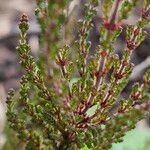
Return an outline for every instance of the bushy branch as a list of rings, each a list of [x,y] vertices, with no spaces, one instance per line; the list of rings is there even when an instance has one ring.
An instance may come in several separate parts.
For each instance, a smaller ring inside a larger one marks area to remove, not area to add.
[[[89,35],[92,28],[93,17],[95,16],[99,8],[97,0],[90,1],[85,7],[85,15],[84,19],[79,21],[79,28],[78,39],[75,43],[75,46],[70,45],[68,46],[63,43],[61,37],[62,28],[65,24],[65,16],[63,13],[69,2],[65,0],[62,1],[58,0],[37,0],[37,7],[36,11],[37,19],[41,29],[40,43],[42,48],[46,49],[43,62],[41,58],[37,61],[33,58],[30,52],[30,47],[27,42],[28,20],[26,15],[22,16],[19,23],[20,35],[19,45],[17,48],[22,68],[26,71],[20,82],[19,98],[16,98],[12,89],[8,94],[7,103],[8,108],[7,115],[10,125],[17,133],[20,140],[26,143],[26,149],[35,149],[39,150],[48,149],[64,150],[69,149],[81,149],[85,144],[89,148],[101,150],[106,150],[110,148],[112,144],[121,141],[126,132],[134,128],[137,122],[143,118],[149,113],[150,107],[149,100],[150,74],[149,70],[143,78],[143,82],[134,84],[129,97],[120,99],[117,109],[111,113],[110,112],[120,97],[122,91],[127,84],[134,66],[130,61],[130,57],[133,52],[144,39],[146,35],[143,31],[144,27],[149,23],[150,11],[150,0],[145,0],[141,15],[135,26],[128,25],[126,28],[126,46],[121,59],[115,54],[113,45],[117,38],[122,33],[123,19],[127,19],[127,14],[136,6],[137,0],[130,1],[126,0],[104,1],[102,5],[103,14],[102,19],[102,23],[99,28],[101,36],[99,44],[94,55],[90,54],[91,44],[89,40]],[[78,53],[72,59],[70,53]],[[45,63],[47,70],[45,73]],[[110,15],[110,8],[112,12]],[[108,73],[110,77],[108,80]],[[75,82],[72,81],[77,78]]]

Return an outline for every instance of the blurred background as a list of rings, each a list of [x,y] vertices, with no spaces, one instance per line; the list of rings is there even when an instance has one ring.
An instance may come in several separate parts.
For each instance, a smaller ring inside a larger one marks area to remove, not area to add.
[[[5,102],[7,93],[10,88],[18,89],[19,85],[19,80],[22,74],[20,67],[19,62],[16,51],[16,47],[18,42],[19,35],[18,26],[19,19],[22,13],[26,13],[29,17],[30,28],[29,33],[28,39],[31,46],[33,56],[37,57],[37,53],[39,48],[38,42],[39,28],[37,24],[36,19],[34,15],[34,11],[36,6],[35,4],[35,0],[0,0],[0,149],[10,150],[19,149],[23,149],[22,145],[18,147],[15,146],[14,141],[12,143],[11,137],[15,135],[8,129],[5,115],[6,109]],[[130,78],[129,82],[127,86],[123,91],[122,95],[127,95],[130,90],[132,84],[137,81],[140,81],[145,71],[150,68],[150,25],[145,28],[148,34],[146,38],[142,43],[135,51],[132,57],[132,62],[136,65]],[[112,149],[115,150],[150,150],[150,119],[146,118],[145,120],[140,121],[137,125],[137,129],[134,130],[134,132],[128,133],[123,144],[114,145]],[[91,33],[90,37],[92,44],[91,52],[94,53],[94,50],[98,43],[100,35],[99,36],[98,28],[100,23],[98,18],[99,18],[100,13],[93,19],[94,27],[95,27]],[[74,16],[78,19],[82,17],[83,11],[83,6],[86,0],[73,0],[70,4],[69,10],[76,12]],[[130,14],[129,19],[124,22],[126,24],[134,24],[139,16],[140,12],[140,8],[138,7]],[[121,57],[122,50],[124,46],[124,32],[118,39],[115,44],[116,53],[118,53]],[[141,137],[139,142],[137,142],[137,137]],[[137,143],[141,146],[136,147]],[[17,143],[18,145],[21,143]]]

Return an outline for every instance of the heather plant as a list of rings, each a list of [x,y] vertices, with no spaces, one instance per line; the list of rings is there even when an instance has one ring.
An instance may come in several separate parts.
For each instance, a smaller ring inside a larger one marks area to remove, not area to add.
[[[150,71],[146,72],[141,83],[135,83],[128,97],[122,97],[121,93],[127,84],[134,65],[130,62],[130,57],[134,51],[144,39],[146,35],[143,29],[149,24],[150,10],[150,0],[145,0],[142,7],[140,18],[136,21],[136,25],[128,25],[125,27],[126,35],[125,41],[126,45],[121,58],[115,53],[114,43],[122,31],[123,22],[128,16],[132,9],[138,4],[138,0],[106,0],[101,2],[97,0],[89,0],[85,6],[85,11],[84,18],[78,21],[78,36],[76,42],[66,46],[66,35],[69,29],[65,27],[70,17],[68,13],[69,1],[65,0],[37,0],[37,8],[35,12],[41,31],[39,42],[40,42],[40,53],[38,58],[33,58],[31,52],[30,47],[27,41],[27,32],[29,28],[28,22],[28,18],[25,14],[21,17],[19,25],[20,35],[19,43],[17,50],[20,59],[20,63],[25,72],[20,82],[19,97],[15,94],[14,90],[10,90],[7,99],[7,108],[8,106],[7,116],[10,127],[16,131],[19,140],[26,144],[26,149],[42,150],[45,149],[57,149],[61,150],[74,149],[81,149],[85,147],[90,149],[107,150],[111,147],[113,143],[121,142],[126,132],[132,130],[138,121],[144,118],[149,112],[150,105],[149,102]],[[102,22],[99,28],[100,36],[99,44],[95,50],[94,56],[90,52],[91,44],[89,40],[89,36],[90,32],[93,27],[93,18],[101,7],[102,14],[101,18]]]

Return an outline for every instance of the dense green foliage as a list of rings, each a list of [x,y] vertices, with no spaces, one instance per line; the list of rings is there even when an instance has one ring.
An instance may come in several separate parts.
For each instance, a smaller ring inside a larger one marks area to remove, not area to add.
[[[135,48],[144,40],[145,36],[143,29],[149,22],[150,10],[150,0],[145,0],[140,17],[135,26],[129,25],[126,28],[126,45],[121,60],[114,52],[114,43],[122,31],[123,20],[126,19],[131,10],[137,5],[138,0],[106,0],[101,4],[103,13],[102,22],[99,28],[100,36],[101,34],[99,45],[96,49],[94,55],[90,54],[91,44],[89,40],[89,34],[92,28],[93,17],[97,14],[99,8],[98,1],[90,0],[85,7],[84,19],[79,21],[78,25],[79,29],[78,38],[74,44],[66,45],[67,40],[65,35],[68,33],[67,23],[70,17],[64,10],[68,11],[69,3],[67,0],[37,0],[36,16],[41,29],[40,40],[40,57],[36,60],[32,57],[30,47],[27,42],[28,20],[26,15],[22,16],[19,23],[20,35],[19,45],[17,49],[22,67],[25,71],[25,75],[21,79],[20,83],[19,98],[11,89],[8,95],[7,100],[8,108],[7,115],[10,126],[16,131],[20,140],[26,143],[26,149],[32,150],[42,150],[53,149],[66,150],[79,149],[85,146],[92,149],[105,150],[109,149],[113,143],[121,142],[126,132],[134,128],[136,123],[149,113],[150,104],[148,103],[149,97],[148,91],[150,84],[150,70],[146,73],[141,84],[137,83],[133,85],[132,90],[128,98],[120,97],[121,92],[127,84],[131,73],[134,68],[130,61],[130,57]],[[94,112],[90,110],[94,108]],[[108,80],[108,73],[110,77]]]

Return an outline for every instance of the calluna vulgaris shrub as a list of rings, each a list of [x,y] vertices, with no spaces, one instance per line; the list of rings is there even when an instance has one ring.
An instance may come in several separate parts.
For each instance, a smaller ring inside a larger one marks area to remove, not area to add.
[[[7,115],[10,126],[16,131],[20,141],[26,143],[26,149],[36,150],[57,150],[78,149],[86,147],[96,150],[108,150],[112,145],[112,143],[121,142],[126,132],[134,128],[136,123],[147,115],[150,109],[148,89],[150,85],[150,70],[144,75],[142,83],[135,83],[132,87],[130,95],[125,98],[121,96],[121,92],[127,84],[133,68],[130,57],[133,52],[144,39],[146,35],[143,29],[149,23],[150,11],[150,0],[145,0],[142,7],[140,19],[136,20],[136,25],[128,25],[125,27],[126,35],[125,41],[126,45],[122,55],[121,60],[114,52],[114,43],[122,31],[123,22],[129,15],[132,9],[137,5],[139,0],[105,0],[100,3],[100,0],[89,0],[85,6],[85,11],[84,18],[78,22],[78,32],[77,41],[67,45],[67,39],[70,32],[71,25],[67,27],[67,23],[71,16],[67,13],[69,2],[68,0],[37,0],[37,7],[35,13],[41,30],[39,43],[41,50],[38,59],[33,58],[27,40],[27,32],[29,28],[27,16],[24,14],[21,18],[19,23],[20,35],[19,45],[17,49],[19,56],[21,65],[25,72],[20,82],[19,98],[11,89],[7,98],[7,106],[8,108]],[[93,27],[92,23],[93,19],[100,7],[102,8],[102,22],[99,28],[100,36],[100,40],[94,54],[89,53],[91,46],[89,39],[89,33]]]

